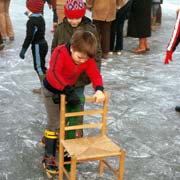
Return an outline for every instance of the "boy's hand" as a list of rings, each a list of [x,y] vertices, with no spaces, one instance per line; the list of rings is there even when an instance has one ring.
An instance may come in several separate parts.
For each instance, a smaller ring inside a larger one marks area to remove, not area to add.
[[[76,93],[75,92],[73,87],[71,86],[66,86],[63,91],[63,92],[66,96],[66,99],[69,104],[71,105],[69,106],[74,106],[80,104],[80,100]]]
[[[97,90],[93,96],[95,98],[95,102],[100,103],[104,101],[105,100],[105,96],[103,92],[101,90]]]
[[[22,48],[20,54],[19,55],[22,60],[23,58],[24,60],[25,56],[26,49]]]
[[[172,51],[168,51],[167,49],[166,54],[166,56],[164,62],[164,64],[169,64],[169,61],[172,61]]]

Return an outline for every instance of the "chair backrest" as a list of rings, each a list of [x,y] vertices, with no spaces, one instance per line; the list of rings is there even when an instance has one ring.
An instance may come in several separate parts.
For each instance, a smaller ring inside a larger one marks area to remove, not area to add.
[[[92,107],[87,109],[89,110],[86,110],[86,107],[84,111],[74,112],[66,112],[66,106],[65,95],[61,95],[60,114],[60,139],[64,139],[65,137],[65,131],[82,129],[101,128],[101,136],[106,135],[106,126],[107,120],[108,102],[108,93],[106,92],[104,92],[105,96],[105,100],[101,105],[91,106]],[[101,118],[99,118],[99,121],[93,122],[89,122],[85,124],[79,125],[70,126],[66,126],[66,118],[71,117],[83,116],[92,115],[97,115],[97,114],[101,115]],[[85,99],[85,103],[94,103],[95,105],[95,98],[91,97],[86,97]],[[94,108],[96,109],[93,109]]]

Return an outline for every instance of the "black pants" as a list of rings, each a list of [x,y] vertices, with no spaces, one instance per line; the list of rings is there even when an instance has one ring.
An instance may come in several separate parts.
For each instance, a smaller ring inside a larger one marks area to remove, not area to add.
[[[131,8],[132,1],[130,1],[120,9],[117,11],[116,15],[116,19],[112,22],[111,26],[110,43],[110,51],[119,51],[123,49],[123,33],[124,23],[125,21],[128,17],[128,13],[130,12]]]
[[[34,70],[38,73],[36,74],[41,75],[45,74],[47,69],[45,65],[46,63],[45,57],[46,57],[48,50],[48,45],[46,41],[44,39],[43,41],[35,44],[32,44],[32,48],[31,46],[33,56]]]
[[[0,44],[4,43],[3,42],[3,40],[0,32]]]

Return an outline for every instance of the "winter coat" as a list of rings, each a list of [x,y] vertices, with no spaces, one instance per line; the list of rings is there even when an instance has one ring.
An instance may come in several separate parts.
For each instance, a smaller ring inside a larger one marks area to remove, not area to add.
[[[81,73],[86,71],[86,73],[90,79],[93,85],[94,90],[96,90],[101,87],[102,90],[103,88],[103,83],[102,78],[99,71],[93,58],[89,58],[88,60],[83,63],[76,65],[70,54],[70,44],[68,43],[63,45],[62,45],[55,48],[51,57],[48,72],[47,70],[46,76],[47,84],[45,85],[47,89],[50,87],[52,87],[48,90],[53,89],[61,91],[68,85],[73,86]]]
[[[98,40],[98,36],[96,28],[89,18],[85,17],[83,17],[81,22],[78,27],[75,28],[71,26],[68,22],[66,16],[63,20],[63,22],[59,24],[55,32],[54,33],[54,37],[52,43],[51,52],[53,52],[54,48],[58,46],[59,45],[69,42],[72,36],[72,35],[76,30],[81,29],[89,31],[91,31],[97,38]],[[86,74],[84,73],[82,73],[80,77],[78,79],[75,85],[77,87],[84,86],[90,83],[90,81]],[[101,54],[102,54],[100,46],[99,45],[95,58],[98,69],[100,70],[101,62]]]
[[[45,22],[43,16],[40,14],[31,14],[29,17],[29,18],[26,25],[26,36],[22,47],[25,49],[28,49],[29,45],[32,44],[40,43],[45,41]]]
[[[87,8],[91,9],[92,13],[92,19],[94,20],[105,21],[109,22],[114,20],[116,16],[116,11],[118,7],[122,6],[122,4],[124,0],[86,0],[86,4]]]
[[[128,24],[128,29],[127,36],[138,38],[143,38],[150,37],[151,35],[151,6],[152,1],[150,0],[133,0],[131,10],[129,17]]]

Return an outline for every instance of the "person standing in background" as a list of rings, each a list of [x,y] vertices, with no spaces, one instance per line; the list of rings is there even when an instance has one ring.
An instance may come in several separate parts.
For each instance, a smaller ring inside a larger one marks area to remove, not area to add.
[[[118,55],[121,55],[121,51],[123,50],[123,33],[124,23],[125,21],[128,17],[128,15],[131,9],[132,0],[122,0],[122,4],[121,5],[117,11],[116,15],[116,19],[113,21],[112,22],[111,26],[110,43],[110,50],[109,55],[113,55],[111,54],[115,53]]]
[[[0,0],[0,30],[3,41],[5,41],[8,36],[11,41],[14,40],[14,33],[12,24],[9,13],[10,0]]]
[[[151,35],[151,9],[152,1],[150,0],[133,0],[132,5],[132,6],[128,22],[128,29],[127,36],[140,39],[139,40],[139,42],[138,47],[135,48],[131,51],[134,53],[145,53],[145,52],[150,50],[150,47],[147,41],[147,37],[150,37]]]
[[[86,7],[90,10],[92,11],[92,16],[93,22],[96,26],[101,44],[102,52],[102,56],[105,60],[106,59],[108,58],[108,54],[110,50],[110,35],[111,23],[116,17],[116,11],[120,5],[120,3],[123,1],[121,0],[86,0]]]

